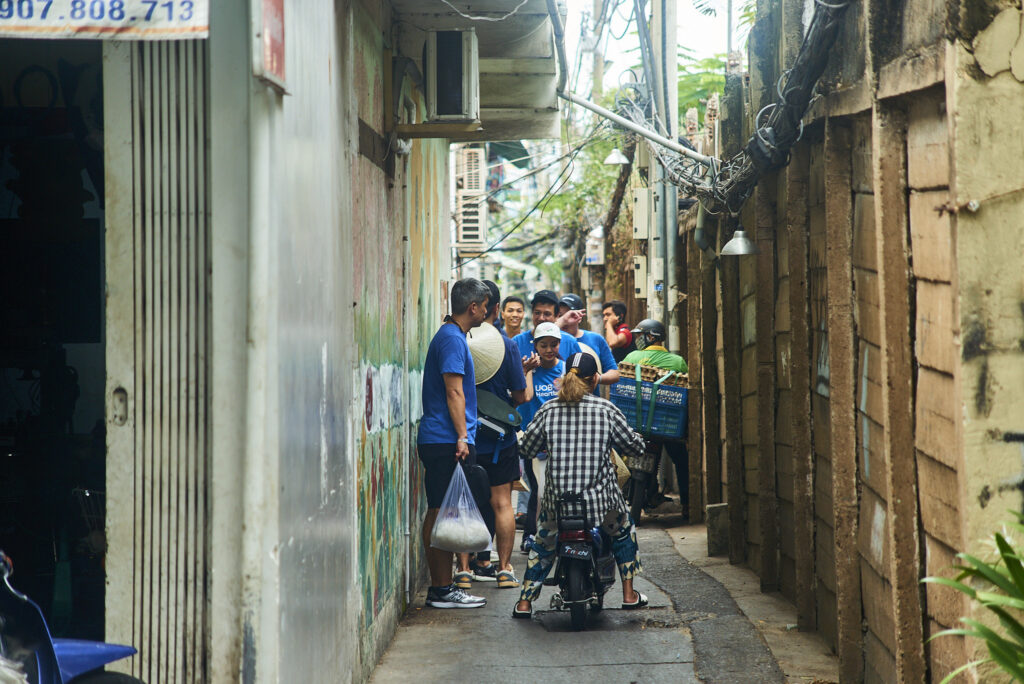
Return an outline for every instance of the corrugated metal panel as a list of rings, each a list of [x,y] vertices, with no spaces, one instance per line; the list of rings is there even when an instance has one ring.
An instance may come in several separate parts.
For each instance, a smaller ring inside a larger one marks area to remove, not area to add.
[[[195,682],[207,680],[208,480],[209,456],[207,417],[208,413],[209,225],[207,189],[207,47],[205,41],[135,43],[131,49],[132,205],[132,250],[120,257],[133,260],[134,391],[128,426],[135,426],[132,446],[107,452],[112,472],[130,472],[132,506],[107,516],[110,545],[132,542],[132,554],[112,553],[111,558],[125,560],[108,565],[108,585],[131,584],[130,641],[140,651],[131,664],[132,674],[152,683]],[[107,603],[108,635],[127,635],[128,608]],[[129,323],[108,320],[108,326]]]

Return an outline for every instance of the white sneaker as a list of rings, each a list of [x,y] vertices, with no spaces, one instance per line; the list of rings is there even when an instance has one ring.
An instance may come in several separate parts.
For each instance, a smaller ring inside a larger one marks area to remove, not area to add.
[[[437,588],[431,587],[428,591],[426,605],[437,608],[478,608],[483,607],[486,603],[486,599],[482,597],[473,596],[453,585],[447,588]]]

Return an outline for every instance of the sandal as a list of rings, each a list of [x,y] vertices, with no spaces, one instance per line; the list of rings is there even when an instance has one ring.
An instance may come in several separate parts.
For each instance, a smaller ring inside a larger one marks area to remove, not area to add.
[[[513,610],[512,617],[516,619],[530,619],[532,616],[532,604],[530,610],[523,611],[518,608],[518,601]]]
[[[632,603],[622,602],[622,609],[627,610],[632,610],[648,606],[648,597],[641,592],[634,590],[634,592],[637,596],[637,601]]]

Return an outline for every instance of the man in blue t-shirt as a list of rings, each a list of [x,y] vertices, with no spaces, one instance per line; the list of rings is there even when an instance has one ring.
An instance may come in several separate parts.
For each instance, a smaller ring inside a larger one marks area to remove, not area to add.
[[[617,364],[611,349],[604,336],[589,330],[580,329],[581,321],[567,321],[562,330],[566,335],[574,337],[583,351],[594,356],[599,363],[600,371],[598,378],[599,384],[609,385],[617,383],[620,377]],[[563,296],[558,303],[558,315],[561,317],[574,310],[585,313],[585,305],[581,297],[571,293]],[[594,394],[600,394],[596,388]]]
[[[459,555],[460,570],[455,574],[455,582],[465,589],[470,578],[480,581],[496,581],[498,588],[514,588],[519,586],[510,560],[515,538],[515,518],[511,503],[512,484],[521,477],[517,440],[514,428],[501,439],[495,431],[482,425],[477,430],[476,445],[478,462],[487,472],[491,489],[490,503],[494,513],[495,544],[499,559],[498,567],[490,562],[490,551],[481,552],[474,560]],[[521,359],[516,344],[492,327],[499,313],[500,292],[496,284],[488,280],[484,280],[490,291],[490,305],[487,318],[482,326],[471,334],[470,347],[480,383],[476,387],[478,393],[489,392],[514,407],[526,401],[526,380]],[[500,364],[490,377],[481,376],[493,368],[499,357]],[[540,363],[528,363],[528,369]],[[479,331],[484,331],[484,335],[475,335]]]
[[[467,278],[457,282],[452,288],[450,298],[452,311],[429,344],[423,371],[422,396],[423,415],[419,424],[417,450],[424,467],[424,481],[428,510],[423,524],[422,533],[431,581],[426,604],[438,608],[473,608],[483,606],[487,600],[466,593],[452,583],[453,553],[431,547],[431,533],[449,483],[459,462],[469,465],[475,463],[475,441],[477,418],[475,378],[473,361],[466,338],[466,332],[481,324],[486,316],[490,294],[486,285],[475,278]]]
[[[552,290],[541,290],[536,293],[531,301],[531,312],[534,328],[544,322],[551,322],[560,328],[564,327],[568,320],[575,319],[578,325],[579,315],[570,313],[563,318],[556,317],[558,298]],[[520,355],[525,360],[532,359],[536,351],[534,347],[534,335],[532,329],[528,329],[512,338],[518,345]],[[563,361],[573,354],[582,351],[574,337],[563,335],[559,347],[559,356]]]

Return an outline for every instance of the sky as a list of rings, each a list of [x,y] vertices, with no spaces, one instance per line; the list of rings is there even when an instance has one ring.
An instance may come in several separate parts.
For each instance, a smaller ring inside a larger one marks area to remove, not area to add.
[[[692,50],[696,59],[726,53],[727,40],[726,0],[716,0],[717,16],[713,17],[704,16],[694,8],[692,0],[680,0],[677,4],[678,30],[678,41],[681,46]],[[637,38],[635,32],[635,22],[626,27],[634,4],[633,0],[612,0],[620,3],[611,24],[611,37],[606,29],[602,43],[605,47],[606,66],[604,84],[606,89],[612,89],[616,87],[623,72],[630,66],[639,62],[639,54],[626,52],[637,47]],[[568,13],[565,30],[567,57],[570,64],[570,82],[578,78],[580,85],[578,92],[589,93],[590,65],[590,53],[584,54],[582,73],[577,77],[575,71],[579,58],[581,23],[593,9],[593,0],[567,0]],[[645,6],[652,6],[649,0]]]

